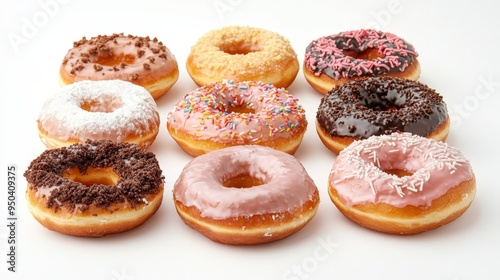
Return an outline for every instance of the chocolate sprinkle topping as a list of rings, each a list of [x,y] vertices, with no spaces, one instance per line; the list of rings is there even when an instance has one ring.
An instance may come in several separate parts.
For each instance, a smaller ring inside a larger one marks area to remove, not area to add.
[[[316,117],[319,125],[331,136],[343,136],[363,139],[373,135],[382,135],[394,132],[408,132],[425,137],[429,134],[448,118],[447,108],[442,97],[436,91],[421,83],[400,78],[382,77],[369,77],[356,79],[334,89],[322,98]]]
[[[85,64],[90,62],[99,64],[99,60],[102,58],[106,59],[120,54],[113,51],[116,50],[118,42],[117,38],[127,38],[129,41],[125,44],[131,44],[131,40],[137,49],[136,54],[137,58],[142,58],[146,53],[147,49],[159,58],[166,60],[167,56],[166,54],[168,50],[157,38],[144,37],[129,35],[125,35],[122,33],[117,33],[110,35],[99,35],[88,39],[85,37],[73,43],[73,49],[69,51],[63,60],[63,65],[70,63],[71,69],[69,72],[73,75],[85,68]],[[121,63],[120,68],[115,67],[116,65],[109,66],[114,72],[124,68],[123,63]],[[99,71],[103,70],[104,65],[98,65],[94,64],[94,70]],[[147,57],[152,64],[155,60],[155,57],[153,56]],[[72,50],[78,50],[75,52]],[[80,59],[84,57],[86,59]]]
[[[127,201],[134,207],[139,204],[148,203],[143,199],[145,195],[157,193],[162,187],[164,177],[154,154],[150,152],[145,151],[135,144],[114,142],[108,140],[94,141],[88,141],[83,144],[76,144],[66,147],[44,151],[39,157],[32,161],[24,175],[30,185],[30,189],[35,190],[42,188],[48,189],[55,187],[47,198],[47,208],[65,207],[71,210],[78,206],[82,212],[91,205],[105,209],[113,204]],[[90,186],[62,177],[66,170],[77,167],[83,175],[89,167],[100,168],[106,168],[111,167],[119,177],[117,185],[94,184]]]

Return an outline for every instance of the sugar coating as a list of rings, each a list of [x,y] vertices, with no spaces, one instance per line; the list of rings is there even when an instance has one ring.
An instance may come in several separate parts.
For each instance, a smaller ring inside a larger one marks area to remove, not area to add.
[[[120,80],[109,80],[105,81],[82,81],[63,87],[60,92],[48,99],[42,107],[38,120],[39,125],[52,137],[62,140],[75,139],[86,139],[97,140],[102,139],[120,141],[130,136],[137,135],[141,136],[154,129],[158,129],[159,123],[159,117],[156,104],[148,91],[142,87]]]
[[[277,33],[257,28],[237,26],[229,26],[222,29],[209,31],[203,36],[198,41],[192,48],[190,52],[196,56],[195,64],[197,68],[213,71],[227,77],[254,74],[262,75],[269,71],[282,71],[285,65],[284,61],[296,59],[296,54],[287,39]],[[237,46],[240,45],[247,45],[251,52],[243,55],[234,55],[226,53],[222,50],[227,46]]]

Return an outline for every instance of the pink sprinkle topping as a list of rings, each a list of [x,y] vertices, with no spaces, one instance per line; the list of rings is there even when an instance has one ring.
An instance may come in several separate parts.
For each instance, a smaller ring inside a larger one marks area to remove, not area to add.
[[[348,78],[355,76],[378,76],[382,74],[399,71],[403,72],[413,61],[418,55],[413,46],[399,37],[393,34],[369,29],[370,30],[361,30],[342,32],[338,34],[319,38],[311,42],[306,49],[304,64],[306,68],[318,76],[324,73],[333,79],[337,80],[343,77]],[[345,54],[345,51],[353,51],[360,54],[371,49],[377,49],[377,58],[373,59],[368,59],[356,58]]]

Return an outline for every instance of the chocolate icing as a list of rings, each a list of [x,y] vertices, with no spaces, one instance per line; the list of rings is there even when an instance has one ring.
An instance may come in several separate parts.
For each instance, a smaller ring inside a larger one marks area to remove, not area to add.
[[[436,91],[421,83],[400,78],[382,77],[369,77],[356,79],[334,89],[322,98],[316,116],[319,125],[331,136],[343,136],[363,139],[373,135],[389,134],[393,132],[408,132],[422,136],[427,136],[448,118],[447,108],[442,97]]]
[[[333,79],[337,80],[343,77],[347,78],[365,76],[378,76],[394,72],[402,72],[411,64],[417,55],[413,46],[404,40],[391,33],[386,33],[374,30],[356,30],[354,31],[342,32],[337,34],[323,37],[313,41],[307,46],[304,60],[306,68],[318,76],[323,73]],[[377,49],[379,56],[373,60],[369,59],[358,59],[352,56],[346,55],[344,51],[352,52],[360,54],[371,49]]]
[[[91,205],[104,209],[113,204],[128,201],[134,207],[138,204],[147,203],[143,199],[145,195],[157,193],[162,186],[164,179],[158,161],[153,153],[145,151],[135,144],[114,142],[106,140],[94,141],[89,140],[83,144],[76,144],[66,147],[44,151],[39,157],[32,161],[24,174],[32,191],[41,188],[50,188],[57,185],[47,198],[47,208],[66,207],[73,210],[77,205],[82,212]],[[63,172],[73,167],[78,168],[82,174],[86,173],[88,167],[101,168],[111,167],[116,174],[120,177],[117,185],[94,184],[90,186],[62,177]]]

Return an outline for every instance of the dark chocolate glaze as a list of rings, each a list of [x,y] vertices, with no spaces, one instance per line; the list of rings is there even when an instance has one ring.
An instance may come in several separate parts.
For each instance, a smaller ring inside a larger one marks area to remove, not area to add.
[[[363,139],[375,135],[382,135],[397,132],[408,132],[426,137],[448,118],[448,111],[442,97],[436,91],[421,83],[400,78],[384,77],[368,77],[356,79],[334,89],[322,98],[316,116],[319,125],[331,136],[342,136]]]
[[[343,77],[346,78],[366,76],[378,76],[395,72],[402,72],[412,63],[417,55],[413,46],[404,40],[392,34],[373,30],[359,30],[355,31],[342,32],[338,34],[323,37],[313,41],[306,47],[305,56],[305,65],[309,70],[318,75],[323,73],[333,79],[337,80]],[[363,59],[358,59],[351,56],[345,55],[343,51],[352,51],[356,53],[362,53],[370,49],[376,49],[381,56],[373,60]]]
[[[164,178],[158,162],[153,153],[145,151],[135,144],[114,142],[106,140],[88,141],[82,144],[76,144],[66,147],[44,151],[41,155],[32,161],[24,174],[29,184],[30,189],[47,188],[54,186],[60,186],[51,192],[47,199],[47,208],[66,207],[73,210],[77,205],[82,212],[91,205],[106,209],[111,204],[129,201],[133,206],[144,203],[143,199],[145,195],[157,193],[163,185]],[[63,177],[63,172],[73,167],[78,168],[82,174],[86,173],[88,167],[101,168],[111,167],[120,178],[116,186],[100,184],[95,184],[88,186]]]

